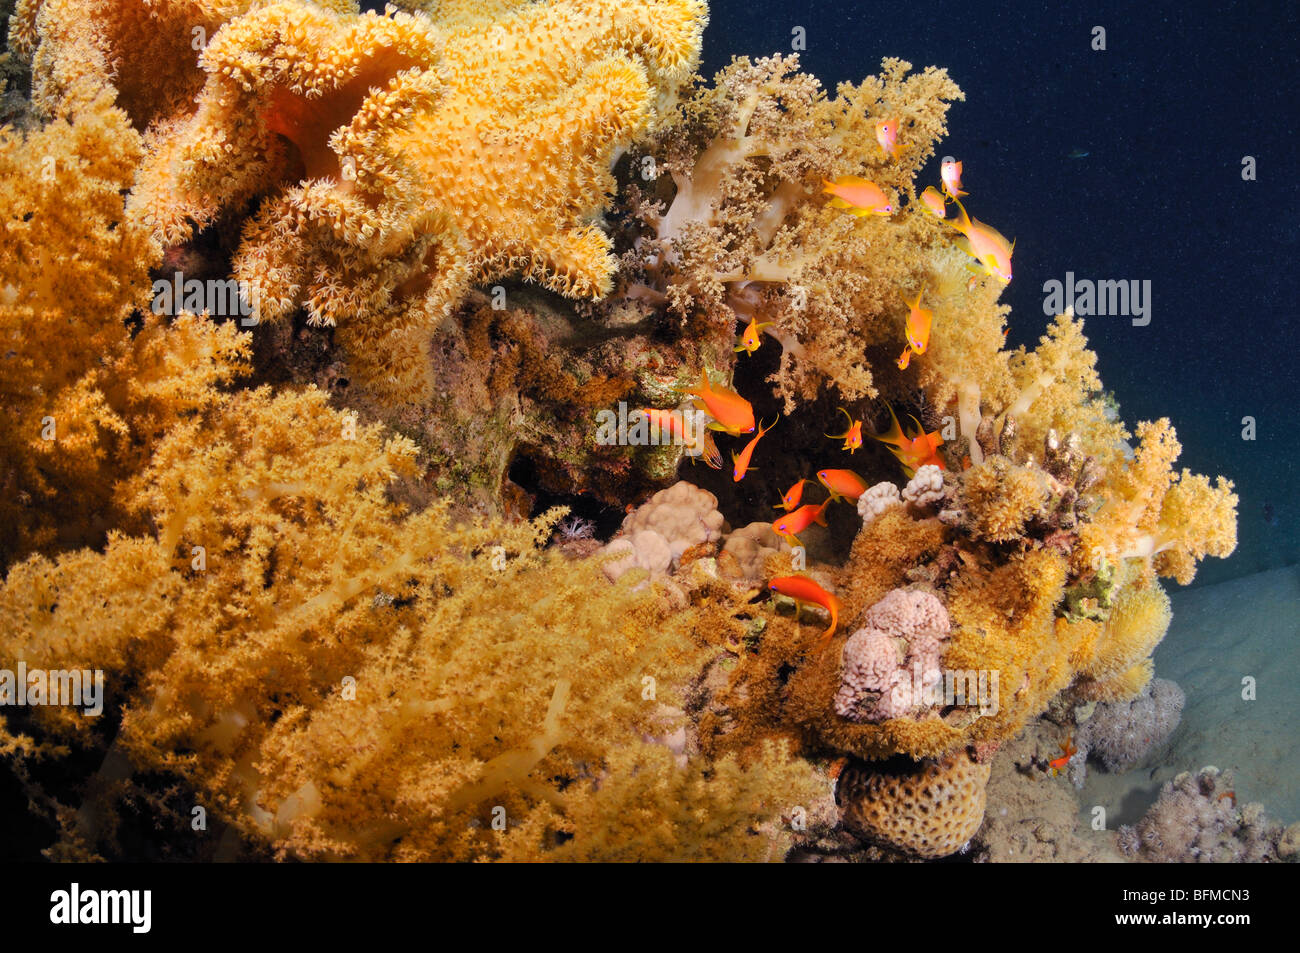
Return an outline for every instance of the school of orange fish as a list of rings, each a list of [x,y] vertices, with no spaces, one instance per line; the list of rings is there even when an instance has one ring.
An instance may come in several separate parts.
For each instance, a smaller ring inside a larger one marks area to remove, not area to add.
[[[958,232],[952,243],[975,260],[969,268],[1006,283],[1012,279],[1011,258],[1015,246],[990,226],[971,218],[959,198],[969,194],[961,189],[962,163],[949,159],[941,164],[942,191],[928,186],[919,198],[928,211]],[[859,475],[848,469],[822,469],[815,476],[829,496],[819,504],[802,503],[805,485],[815,485],[807,477],[797,481],[774,508],[785,513],[772,523],[772,530],[792,546],[800,546],[798,534],[814,523],[827,527],[825,511],[833,502],[855,502],[869,487]],[[695,399],[692,405],[712,418],[697,445],[691,445],[711,467],[722,469],[723,461],[709,430],[736,436],[754,433],[756,426],[752,405],[732,388],[711,384],[706,371],[699,385],[685,392]],[[923,465],[945,466],[937,451],[943,442],[938,432],[926,433],[923,425],[909,414],[915,429],[904,430],[890,406],[891,428],[884,434],[871,436],[887,446],[909,478]],[[854,216],[892,216],[896,207],[877,184],[857,176],[847,175],[823,182],[823,193],[832,196],[828,205]],[[818,643],[822,649],[829,645],[837,627],[841,604],[835,596],[806,574],[771,578],[768,589],[796,602],[796,615],[810,604],[828,611],[831,623]],[[935,314],[922,306],[923,287],[913,300],[902,299],[909,309],[905,325],[906,343],[896,365],[906,371],[913,355],[925,355]],[[739,454],[732,450],[733,480],[739,482],[752,470],[751,461],[760,439],[775,426],[776,422],[759,428]],[[881,119],[875,125],[877,143],[888,158],[897,159],[900,147],[898,119]],[[640,411],[655,425],[684,443],[689,439],[676,411],[647,409]],[[852,454],[863,445],[863,424],[842,407],[838,410],[849,419],[846,431],[825,436],[844,441],[841,449]],[[741,334],[734,352],[754,355],[761,345],[761,332],[774,324],[752,319]],[[956,206],[956,218],[948,220],[948,202]]]

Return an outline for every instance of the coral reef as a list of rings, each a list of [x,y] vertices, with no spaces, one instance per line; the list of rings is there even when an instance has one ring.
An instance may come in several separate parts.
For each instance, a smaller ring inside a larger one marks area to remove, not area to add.
[[[38,556],[12,567],[0,595],[7,649],[36,668],[69,668],[92,658],[108,671],[110,704],[122,708],[121,729],[111,742],[137,770],[175,770],[248,838],[269,843],[280,855],[307,858],[398,859],[540,858],[563,844],[560,856],[621,857],[636,849],[664,856],[780,857],[792,831],[780,818],[816,795],[819,783],[812,767],[772,744],[755,750],[745,766],[696,762],[681,773],[656,745],[639,740],[660,730],[646,678],[666,701],[697,669],[740,605],[714,599],[694,612],[671,612],[655,597],[597,585],[592,561],[570,562],[539,550],[560,514],[531,523],[451,525],[444,502],[407,516],[384,496],[393,478],[410,470],[415,448],[370,426],[341,441],[351,422],[314,391],[272,396],[264,389],[242,393],[170,433],[132,485],[131,504],[147,512],[159,537],[113,536],[103,554],[85,550],[51,561]],[[85,745],[96,740],[88,720],[57,708],[35,710],[35,726]],[[715,803],[716,836],[702,842],[673,833],[701,803]],[[69,845],[109,854],[108,831],[78,827],[65,832]],[[640,835],[623,844],[614,815],[634,802]],[[5,738],[14,748],[44,754],[5,720]],[[497,810],[507,821],[504,833],[489,824]],[[750,831],[770,820],[766,835]]]
[[[973,840],[986,857],[1087,854],[1090,845],[1029,835],[997,816],[987,843],[976,838],[993,763],[1052,705],[1097,704],[1078,745],[1118,770],[1177,721],[1175,691],[1153,677],[1152,652],[1170,626],[1170,602],[1157,576],[1191,582],[1199,560],[1233,551],[1237,500],[1230,482],[1173,469],[1181,448],[1167,419],[1135,425],[1136,442],[1104,394],[1080,319],[1059,314],[1034,347],[1005,348],[1004,277],[981,270],[917,193],[960,91],[943,70],[886,58],[879,75],[828,92],[790,56],[736,60],[707,83],[695,76],[707,11],[701,0],[422,1],[362,14],[350,1],[24,0],[10,20],[10,47],[31,70],[32,97],[0,135],[0,652],[36,668],[101,668],[107,675],[106,717],[87,720],[65,706],[4,711],[0,749],[57,833],[50,857],[123,859],[131,810],[166,828],[200,803],[251,856],[341,860],[733,859],[946,857]],[[1124,842],[1147,860],[1185,854],[1171,818],[1195,816],[1197,856],[1273,858],[1282,836],[1253,813],[1224,805],[1204,775],[1181,779]],[[236,284],[252,320],[199,295],[159,305],[159,287],[184,291],[192,278]],[[791,576],[839,616],[790,610],[771,580]],[[704,402],[710,430],[688,442],[658,423]],[[827,198],[835,184],[868,180],[886,215]],[[774,507],[815,520],[802,538],[774,531]],[[782,498],[790,485],[845,489],[828,500]],[[719,470],[723,449],[755,462],[753,473]],[[844,448],[826,441],[840,407],[851,422]],[[896,118],[896,148],[879,146],[874,125]],[[760,446],[745,424],[781,416]],[[78,785],[65,764],[102,764]],[[925,342],[911,315],[926,302]]]

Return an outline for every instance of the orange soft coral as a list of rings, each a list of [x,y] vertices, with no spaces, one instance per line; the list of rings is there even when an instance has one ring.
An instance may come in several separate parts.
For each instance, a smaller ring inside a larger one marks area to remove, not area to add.
[[[198,66],[199,51],[223,23],[255,6],[255,0],[24,0],[10,24],[11,49],[32,62],[34,104],[42,113],[66,115],[89,104],[104,89],[112,90],[118,106],[126,110],[134,126],[142,131],[155,121],[170,118],[187,111],[204,78]],[[341,7],[349,0],[336,0]]]

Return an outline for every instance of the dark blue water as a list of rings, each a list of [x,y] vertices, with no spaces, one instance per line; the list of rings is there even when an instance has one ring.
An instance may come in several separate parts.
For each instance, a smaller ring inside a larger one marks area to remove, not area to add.
[[[1151,324],[1136,328],[1126,316],[1084,319],[1104,383],[1117,397],[1127,422],[1170,416],[1185,448],[1180,463],[1195,471],[1229,476],[1241,497],[1239,547],[1234,558],[1203,563],[1197,585],[1300,560],[1300,477],[1295,466],[1298,326],[1293,281],[1300,244],[1300,163],[1296,155],[1300,6],[1294,3],[1066,2],[1047,5],[939,2],[823,3],[804,0],[713,2],[703,71],[710,76],[737,54],[789,53],[794,26],[804,26],[808,42],[800,61],[829,88],[875,73],[884,55],[946,67],[968,97],[950,112],[950,135],[940,150],[964,161],[964,183],[983,218],[1016,240],[1014,279],[1004,298],[1013,308],[1010,344],[1033,344],[1045,326],[1043,283],[1072,271],[1080,278],[1151,280]],[[1242,181],[1242,158],[1249,155],[1257,162],[1257,180]],[[1093,26],[1106,28],[1106,51],[1091,50]],[[1240,438],[1246,416],[1256,419],[1256,440]],[[922,173],[923,179],[937,181],[937,168]]]

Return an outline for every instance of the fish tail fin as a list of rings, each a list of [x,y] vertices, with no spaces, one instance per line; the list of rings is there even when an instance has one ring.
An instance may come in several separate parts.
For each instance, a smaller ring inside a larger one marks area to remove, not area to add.
[[[973,227],[971,218],[957,196],[958,195],[968,195],[957,188],[956,193],[952,198],[952,200],[957,209],[958,217],[957,221],[953,222],[953,227],[964,233],[969,231]]]
[[[900,424],[893,410],[891,405],[887,403],[886,405],[891,417],[891,425],[889,430],[883,435],[873,435],[876,440],[892,446],[899,446],[905,438]]]
[[[714,469],[722,469],[723,465],[721,454],[711,434],[706,429],[703,434],[702,442],[703,446],[703,454],[706,464]]]

